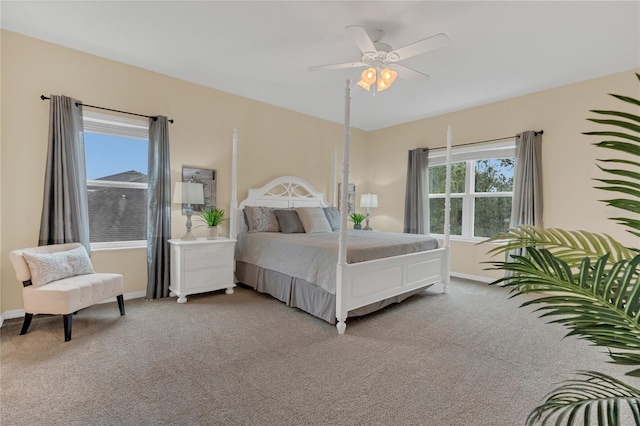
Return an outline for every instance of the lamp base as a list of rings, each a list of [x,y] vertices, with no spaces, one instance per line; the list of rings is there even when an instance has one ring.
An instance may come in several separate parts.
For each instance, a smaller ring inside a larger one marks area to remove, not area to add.
[[[373,229],[369,226],[369,216],[368,218],[369,213],[367,211],[367,215],[365,227],[361,230],[365,230],[370,231]]]
[[[181,240],[187,241],[191,241],[196,240],[196,238],[189,230],[182,236]]]

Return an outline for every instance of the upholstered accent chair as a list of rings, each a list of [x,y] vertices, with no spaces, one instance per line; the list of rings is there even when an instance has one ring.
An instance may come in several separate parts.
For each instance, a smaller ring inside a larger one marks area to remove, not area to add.
[[[73,315],[80,310],[110,298],[116,297],[121,316],[125,314],[123,295],[124,283],[123,276],[119,274],[95,272],[84,247],[79,243],[69,243],[21,249],[10,252],[10,258],[15,270],[17,279],[23,283],[23,301],[25,313],[24,321],[20,334],[26,334],[34,314],[50,314],[63,316],[65,342],[71,340]]]

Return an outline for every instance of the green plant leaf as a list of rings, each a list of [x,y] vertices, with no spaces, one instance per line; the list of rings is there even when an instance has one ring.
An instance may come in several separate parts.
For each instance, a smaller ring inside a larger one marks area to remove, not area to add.
[[[626,139],[640,143],[640,137],[635,136],[624,133],[619,132],[607,131],[594,131],[590,132],[584,132],[583,135],[590,135],[609,136],[618,137],[622,139]],[[614,147],[607,146],[607,144],[612,143],[617,143],[621,144],[624,142],[616,141],[604,141],[595,145],[608,148],[615,149]]]
[[[605,374],[591,371],[582,372],[583,379],[569,380],[548,394],[544,403],[533,411],[527,419],[527,425],[534,425],[541,421],[543,426],[555,418],[555,425],[563,424],[572,425],[582,416],[584,425],[590,426],[594,410],[598,419],[598,424],[604,426],[622,426],[622,413],[629,413],[634,420],[636,424],[640,424],[640,390]]]
[[[635,197],[640,197],[640,191],[635,190],[631,188],[627,188],[626,186],[621,186],[612,183],[621,181],[614,180],[606,180],[596,179],[599,181],[612,184],[609,186],[597,186],[593,188],[598,189],[602,190],[618,192],[634,196]],[[621,182],[625,184],[627,182]],[[632,185],[631,183],[628,184]]]
[[[626,96],[612,94],[610,95],[616,98],[625,102],[640,106],[640,100]]]
[[[624,121],[619,120],[597,119],[588,119],[588,120],[596,123],[615,126],[640,133],[640,126],[635,124]],[[624,137],[629,136],[625,135]]]
[[[638,167],[640,167],[640,163],[629,160],[619,159],[599,159],[596,161],[603,162],[609,162],[613,163],[626,164]]]
[[[640,122],[640,116],[633,114],[624,112],[608,110],[591,110],[590,112],[596,113],[598,114],[615,116],[625,118],[634,121]]]
[[[529,247],[537,247],[547,249],[572,267],[579,266],[584,257],[588,256],[593,260],[607,253],[612,253],[610,261],[616,261],[633,257],[634,252],[616,241],[608,235],[600,235],[582,231],[568,231],[556,228],[541,229],[530,225],[522,225],[516,228],[512,228],[506,231],[486,240],[478,244],[495,243],[501,244],[489,250],[488,254],[500,254]]]

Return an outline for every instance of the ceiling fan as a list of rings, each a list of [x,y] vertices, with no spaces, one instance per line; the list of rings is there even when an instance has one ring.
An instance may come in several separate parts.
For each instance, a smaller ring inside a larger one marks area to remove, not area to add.
[[[373,86],[374,92],[385,90],[392,84],[399,72],[402,78],[425,81],[429,79],[429,75],[408,67],[398,64],[399,61],[431,51],[443,46],[450,40],[445,34],[440,33],[395,50],[388,44],[381,41],[385,31],[379,30],[367,32],[362,26],[352,25],[344,28],[351,36],[362,53],[361,61],[338,64],[333,64],[307,67],[309,71],[327,70],[347,68],[368,67],[362,73],[358,85],[369,91]]]

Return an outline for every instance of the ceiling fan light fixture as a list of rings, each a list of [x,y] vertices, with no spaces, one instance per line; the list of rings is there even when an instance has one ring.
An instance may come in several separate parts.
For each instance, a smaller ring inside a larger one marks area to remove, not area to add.
[[[397,76],[397,72],[386,68],[380,72],[380,76],[377,80],[377,91],[382,91],[388,89],[392,84],[395,80]]]
[[[357,84],[361,87],[368,91],[370,91],[370,87],[371,85],[367,83],[362,80],[360,80]]]
[[[377,75],[376,69],[371,67],[363,71],[361,75],[361,80],[371,85],[372,84],[376,81],[376,73]]]
[[[373,85],[376,81],[376,70],[373,68],[368,68],[361,73],[361,79],[357,84],[361,87],[368,91],[370,90],[371,85]]]

